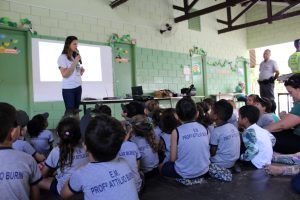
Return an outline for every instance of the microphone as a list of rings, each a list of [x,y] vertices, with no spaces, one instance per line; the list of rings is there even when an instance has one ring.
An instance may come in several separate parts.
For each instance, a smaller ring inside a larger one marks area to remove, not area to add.
[[[77,55],[81,55],[79,53],[79,50],[77,48],[76,51],[73,52],[73,55],[74,59]],[[79,63],[82,64],[82,60],[80,58]]]

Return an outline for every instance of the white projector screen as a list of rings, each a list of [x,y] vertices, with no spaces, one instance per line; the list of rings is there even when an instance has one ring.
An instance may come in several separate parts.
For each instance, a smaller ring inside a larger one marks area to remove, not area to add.
[[[64,41],[49,40],[34,38],[32,40],[32,61],[33,83],[33,96],[34,102],[62,101],[62,76],[58,67],[57,61],[63,49]],[[82,98],[88,97],[97,98],[101,98],[109,96],[113,96],[113,82],[112,59],[112,52],[111,47],[107,46],[84,44],[79,43],[78,49],[82,58],[82,65],[85,69],[85,72],[82,77]]]

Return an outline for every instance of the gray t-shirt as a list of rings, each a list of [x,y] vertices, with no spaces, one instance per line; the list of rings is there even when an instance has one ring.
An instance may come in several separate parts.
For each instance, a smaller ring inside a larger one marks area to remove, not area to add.
[[[89,163],[88,155],[84,148],[80,146],[75,148],[73,156],[73,161],[71,166],[69,167],[65,166],[63,173],[61,170],[59,166],[59,147],[55,147],[50,153],[45,162],[45,165],[51,169],[57,169],[56,171],[57,173],[55,177],[57,180],[57,190],[59,194],[64,184],[76,170],[82,167],[88,163]]]
[[[71,175],[69,182],[70,190],[75,193],[79,192],[83,192],[85,200],[105,199],[114,200],[138,200],[138,194],[137,189],[135,183],[135,175],[131,170],[127,162],[122,158],[117,158],[113,160],[108,162],[93,162],[88,164]]]
[[[219,166],[227,168],[231,168],[235,163],[238,159],[240,155],[240,136],[238,131],[236,127],[229,123],[227,123],[221,126],[215,127],[211,135],[210,142],[210,144],[217,147],[216,155],[210,158],[211,162],[218,165]]]
[[[42,181],[42,176],[36,162],[33,157],[23,152],[9,148],[0,148],[0,158],[1,162],[0,167],[0,189],[1,199],[10,200],[29,200],[30,190],[30,186],[37,184],[41,179]]]
[[[140,191],[140,186],[141,188],[142,181],[139,175],[139,171],[137,161],[141,159],[141,155],[136,144],[132,142],[128,141],[124,141],[119,152],[119,157],[121,157],[125,159],[129,165],[130,167],[135,173],[138,178],[136,184],[138,191]]]
[[[138,147],[139,150],[141,154],[141,158],[140,169],[144,172],[148,172],[152,170],[157,167],[159,162],[158,153],[153,150],[150,145],[146,140],[145,138],[138,136],[134,136],[136,137],[131,138],[131,141],[135,143]]]
[[[273,123],[275,123],[275,121],[272,115],[272,113],[266,113],[260,116],[258,122],[256,124],[262,128],[264,128],[269,125]]]
[[[269,60],[261,62],[259,69],[259,79],[260,81],[268,79],[273,76],[274,76],[275,71],[278,71],[278,67],[276,61],[269,59]]]
[[[50,144],[54,141],[53,134],[50,130],[44,129],[38,136],[38,137],[31,138],[31,143],[36,150],[38,152],[42,154],[46,157],[47,157],[51,150],[50,148]]]
[[[21,151],[33,156],[35,155],[36,151],[28,142],[24,140],[19,139],[15,141],[12,145],[12,147],[13,149]]]
[[[177,159],[175,163],[174,167],[177,173],[184,178],[195,178],[200,176],[208,172],[210,162],[209,157],[210,157],[209,148],[208,130],[202,125],[197,122],[190,122],[183,124],[177,128],[178,137],[177,154]]]

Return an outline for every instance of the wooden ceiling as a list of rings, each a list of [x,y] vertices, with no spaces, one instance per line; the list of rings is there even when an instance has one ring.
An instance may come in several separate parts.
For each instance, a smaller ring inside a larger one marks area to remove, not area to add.
[[[183,7],[178,6],[173,4],[173,9],[184,12],[184,14],[174,19],[176,23],[184,21],[195,17],[200,16],[220,10],[226,9],[227,15],[227,19],[217,19],[217,22],[225,25],[227,27],[219,30],[218,31],[219,34],[241,29],[267,23],[271,24],[272,22],[300,15],[300,9],[295,11],[288,12],[292,8],[299,4],[300,0],[227,0],[219,1],[214,5],[192,12],[191,13],[191,9],[200,1],[198,0],[193,0],[190,4],[189,0],[183,0]],[[265,5],[266,9],[267,17],[257,20],[240,24],[237,24],[236,21],[249,10],[258,3],[261,5]],[[231,8],[237,5],[242,5],[242,10],[235,16],[232,15]],[[282,3],[282,9],[274,14],[272,9],[273,3]]]
[[[227,19],[217,19],[217,23],[225,24],[225,28],[218,30],[219,35],[220,34],[241,29],[258,25],[267,23],[270,24],[274,21],[277,21],[300,15],[300,9],[291,11],[291,9],[300,4],[300,0],[215,0],[216,3],[213,5],[199,9],[199,6],[197,6],[197,11],[191,12],[192,8],[201,0],[183,0],[183,7],[181,6],[173,5],[173,9],[178,10],[183,12],[183,15],[174,18],[175,24],[189,19],[207,14],[224,9],[226,9],[227,15]],[[259,19],[254,21],[237,24],[237,20],[258,3],[265,6],[267,17]],[[128,1],[129,0],[115,0],[110,3],[111,8],[114,8]],[[236,15],[234,17],[232,11],[231,13],[231,8],[238,5],[242,7],[242,10]],[[276,2],[276,5],[280,4],[283,8],[275,13],[274,14],[272,8]]]

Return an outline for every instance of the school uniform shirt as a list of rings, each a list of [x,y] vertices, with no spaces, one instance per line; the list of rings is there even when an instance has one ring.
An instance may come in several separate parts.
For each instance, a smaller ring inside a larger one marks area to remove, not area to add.
[[[212,133],[210,139],[210,145],[215,146],[217,146],[216,156],[211,157],[211,162],[219,166],[227,168],[231,168],[235,163],[238,159],[240,155],[240,136],[238,131],[236,127],[230,123],[227,123],[220,126],[215,127],[215,128]]]
[[[59,165],[59,158],[60,154],[59,151],[59,147],[55,147],[50,153],[45,162],[45,165],[51,169],[55,169],[57,173],[55,177],[57,180],[57,189],[58,193],[60,193],[64,184],[70,177],[74,171],[84,166],[88,163],[89,163],[88,155],[87,153],[82,146],[79,146],[74,149],[73,160],[71,167],[65,166],[63,171],[61,171],[61,169]]]
[[[32,156],[34,156],[35,155],[37,151],[26,141],[21,139],[16,140],[12,145],[12,148],[16,150],[18,150],[26,153]]]
[[[262,128],[263,128],[273,123],[275,123],[274,119],[272,115],[272,113],[266,113],[262,115],[259,117],[259,119],[256,124]]]
[[[82,82],[81,76],[80,73],[80,64],[78,63],[75,70],[73,72],[69,77],[65,78],[63,78],[62,87],[64,89],[73,89],[78,87],[81,86]],[[70,61],[67,57],[67,55],[65,54],[61,54],[59,57],[57,62],[59,67],[66,69],[71,67],[73,60]]]
[[[241,156],[241,160],[250,161],[259,169],[263,168],[266,164],[271,164],[272,157],[273,153],[271,137],[271,134],[266,130],[262,128],[255,124],[254,124],[250,126],[249,126],[242,135],[242,139],[245,145],[246,149],[246,150]]]
[[[162,134],[162,130],[157,126],[153,128],[155,135],[156,143],[159,144],[160,138]]]
[[[53,134],[52,132],[46,129],[45,128],[38,136],[38,137],[31,138],[31,143],[36,150],[38,152],[42,154],[46,157],[47,157],[51,150],[50,144],[54,141]]]
[[[168,134],[164,132],[161,135],[161,139],[163,140],[164,144],[164,148],[165,152],[164,150],[165,157],[163,161],[163,163],[170,161],[170,157],[171,141],[171,134]]]
[[[30,190],[30,186],[36,185],[40,181],[42,180],[42,176],[40,171],[35,160],[31,156],[26,153],[10,148],[3,148],[3,146],[0,150],[0,158],[1,162],[0,167],[0,191],[1,199],[10,200],[29,200]]]
[[[125,159],[117,157],[117,158],[111,161],[107,162],[92,162],[88,164],[71,175],[69,182],[69,187],[71,191],[75,193],[82,192],[84,193],[84,199],[87,200],[105,199],[114,200],[138,200],[138,194],[137,189],[135,183],[135,176]]]
[[[136,144],[132,142],[128,141],[124,141],[118,154],[119,156],[120,157],[126,160],[132,170],[133,170],[137,177],[136,188],[137,186],[138,191],[140,191],[142,180],[140,177],[139,172],[137,161],[141,159],[141,155]]]
[[[159,162],[158,153],[154,151],[144,137],[136,136],[132,138],[131,137],[131,141],[135,143],[137,146],[141,154],[140,168],[144,173],[148,172],[157,167]]]
[[[236,127],[238,126],[238,116],[234,111],[233,114],[232,113],[231,118],[226,122],[230,123]]]
[[[204,126],[203,126],[197,122],[189,122],[183,124],[177,128],[178,139],[177,152],[177,159],[174,166],[177,173],[184,178],[195,178],[200,176],[204,174],[208,171],[210,162],[209,157],[210,157],[209,148],[209,142],[208,135],[207,131]]]

